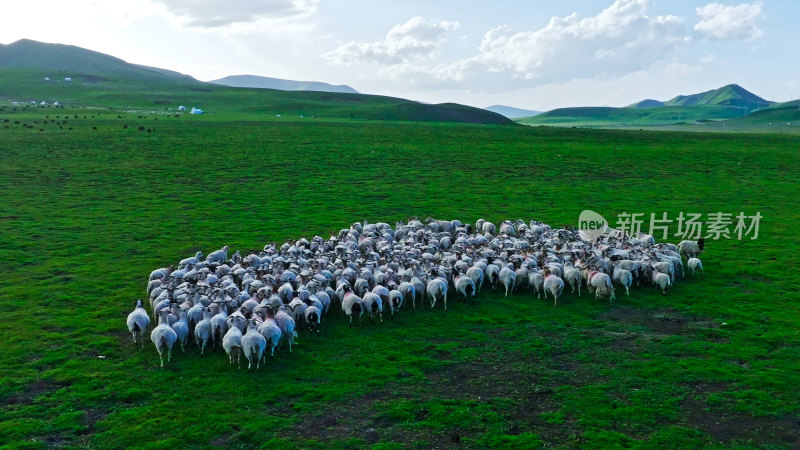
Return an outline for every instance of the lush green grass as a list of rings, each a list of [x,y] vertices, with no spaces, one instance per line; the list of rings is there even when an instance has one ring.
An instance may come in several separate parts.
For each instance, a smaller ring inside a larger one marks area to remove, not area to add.
[[[159,117],[94,110],[5,110],[0,128],[0,250],[4,263],[0,282],[0,445],[25,446],[89,445],[97,447],[210,445],[289,447],[535,447],[614,447],[795,446],[798,439],[800,360],[798,297],[798,137],[773,135],[735,135],[373,122],[265,121],[256,116]],[[450,311],[404,311],[396,321],[349,330],[338,314],[323,322],[323,338],[301,336],[293,354],[283,350],[259,372],[231,369],[220,351],[201,358],[194,347],[160,370],[154,347],[134,348],[123,322],[135,298],[143,296],[148,272],[200,250],[207,252],[225,244],[244,250],[303,235],[323,235],[363,219],[392,222],[411,216],[474,219],[535,218],[555,225],[572,224],[585,207],[611,218],[622,212],[762,212],[760,239],[710,241],[703,256],[707,278],[681,281],[666,297],[644,287],[612,304],[567,295],[558,307],[522,292],[508,299],[483,291],[475,308],[451,302]]]

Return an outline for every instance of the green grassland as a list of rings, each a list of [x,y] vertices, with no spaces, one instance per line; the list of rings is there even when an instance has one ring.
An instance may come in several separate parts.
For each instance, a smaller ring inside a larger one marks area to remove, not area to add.
[[[744,110],[727,106],[708,105],[706,106],[671,106],[648,108],[579,107],[575,108],[560,108],[532,117],[519,120],[518,122],[528,125],[544,125],[567,126],[573,125],[603,127],[616,126],[648,126],[669,125],[681,122],[693,122],[699,120],[719,120],[736,118],[744,115]]]
[[[513,125],[512,121],[500,115],[480,109],[452,103],[430,105],[399,98],[371,95],[305,91],[285,91],[228,87],[203,83],[176,77],[150,78],[130,78],[112,75],[83,75],[70,72],[20,68],[0,68],[0,104],[8,107],[14,102],[25,104],[35,100],[37,104],[43,101],[50,104],[55,102],[72,107],[101,105],[105,108],[165,113],[175,112],[179,106],[200,108],[208,114],[223,114],[227,120],[239,120],[238,114],[250,115],[257,114],[259,118],[284,116],[311,118],[438,122],[448,122]],[[72,82],[63,81],[69,75]],[[46,75],[51,81],[44,81]]]
[[[533,447],[795,447],[800,438],[800,347],[797,269],[800,226],[798,137],[789,135],[650,132],[452,124],[277,118],[199,104],[214,114],[182,117],[108,109],[4,108],[0,116],[0,186],[0,324],[0,445],[19,447],[87,446],[100,447],[266,446],[270,448]],[[201,250],[207,253],[226,244],[237,250],[259,249],[267,242],[329,233],[362,219],[391,222],[412,216],[462,219],[538,219],[556,226],[574,224],[580,211],[589,207],[610,219],[622,212],[762,212],[759,239],[708,241],[704,254],[705,280],[682,280],[664,297],[651,288],[635,289],[612,304],[567,294],[557,307],[524,291],[507,298],[485,289],[474,308],[452,302],[449,311],[403,311],[395,321],[349,329],[338,313],[324,320],[320,339],[301,334],[293,354],[283,349],[258,372],[232,369],[221,351],[201,357],[194,346],[160,370],[154,347],[135,348],[124,324],[133,300],[144,296],[148,272]],[[193,103],[194,91],[168,97],[176,103]]]

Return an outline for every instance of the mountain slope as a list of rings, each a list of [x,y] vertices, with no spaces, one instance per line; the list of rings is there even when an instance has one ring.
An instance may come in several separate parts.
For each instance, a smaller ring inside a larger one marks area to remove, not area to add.
[[[200,108],[210,114],[223,114],[233,120],[262,120],[266,118],[318,118],[439,122],[515,125],[509,118],[481,109],[450,103],[430,105],[399,98],[358,94],[308,91],[292,91],[231,87],[201,82],[173,71],[131,64],[115,57],[73,46],[23,40],[0,47],[0,101],[30,103],[32,99],[69,106],[98,106],[128,110],[173,111],[180,105]],[[72,78],[72,82],[64,82],[66,77]]]
[[[753,111],[773,104],[735,84],[731,84],[717,89],[696,94],[678,96],[666,102],[649,99],[635,103],[623,108],[603,107],[590,107],[562,108],[546,112],[532,118],[527,118],[517,121],[527,125],[594,126],[657,126],[699,121],[724,120],[741,117]]]
[[[298,81],[251,75],[234,75],[225,77],[220,79],[209,81],[209,83],[233,87],[256,88],[273,89],[287,91],[315,91],[326,92],[349,93],[357,94],[360,93],[348,85],[332,85],[324,82],[308,81]]]
[[[112,56],[71,45],[44,43],[27,39],[23,39],[7,45],[0,44],[0,68],[26,68],[43,70],[45,77],[57,73],[79,78],[83,75],[90,76],[92,80],[114,78],[121,78],[160,81],[173,81],[181,83],[198,83],[193,78],[174,72],[127,63],[123,60]]]
[[[710,105],[723,106],[751,109],[765,107],[773,103],[758,96],[735,84],[730,84],[717,89],[690,95],[680,95],[666,102],[665,106],[706,106]]]
[[[710,105],[708,106],[692,106],[688,107],[678,106],[669,107],[635,108],[591,107],[561,108],[546,112],[534,117],[521,119],[517,122],[528,125],[585,126],[607,127],[612,126],[653,126],[709,120],[717,120],[734,118],[744,115],[744,111],[737,108]]]
[[[626,108],[649,108],[662,107],[666,106],[663,102],[656,100],[651,99],[647,99],[627,106]]]
[[[541,111],[530,110],[518,108],[502,105],[493,105],[483,108],[483,109],[499,114],[511,119],[517,119],[519,118],[537,116],[535,115],[541,114]]]

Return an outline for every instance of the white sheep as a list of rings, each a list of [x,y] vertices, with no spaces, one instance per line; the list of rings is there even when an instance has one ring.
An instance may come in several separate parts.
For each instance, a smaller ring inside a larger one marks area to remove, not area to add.
[[[200,258],[202,258],[203,254],[202,252],[198,251],[194,257],[186,258],[180,261],[179,264],[179,268],[182,268],[193,267],[200,263]]]
[[[362,300],[362,304],[365,311],[369,314],[370,322],[374,322],[374,317],[377,315],[382,325],[382,301],[380,297],[376,294],[372,292],[368,292],[363,295]]]
[[[546,301],[548,292],[553,296],[554,300],[554,307],[557,306],[557,302],[558,298],[563,291],[564,287],[564,281],[558,276],[550,273],[549,269],[545,269],[543,276],[544,277],[543,284],[543,289]]]
[[[704,246],[704,238],[701,238],[696,241],[687,240],[681,241],[678,245],[678,250],[681,256],[685,256],[687,258],[697,257],[703,252]]]
[[[501,281],[505,288],[505,297],[507,297],[510,288],[514,287],[516,280],[516,274],[514,270],[507,266],[501,269],[498,275],[499,280]]]
[[[570,285],[571,289],[571,293],[574,294],[577,288],[578,295],[580,298],[581,294],[582,276],[580,270],[574,267],[571,263],[566,263],[564,269],[564,279],[566,283]]]
[[[390,290],[388,304],[392,319],[398,313],[404,302],[404,298],[403,293],[396,289]]]
[[[134,310],[127,316],[126,322],[129,330],[132,334],[134,344],[137,344],[137,338],[143,349],[143,334],[149,326],[150,322],[149,316],[143,306],[142,300],[140,299],[136,301]]]
[[[188,341],[189,332],[189,328],[186,310],[180,310],[179,315],[179,319],[171,325],[171,326],[176,333],[177,338],[181,345],[182,352],[185,352],[185,347]]]
[[[280,342],[283,332],[275,319],[271,308],[268,308],[266,312],[266,317],[263,322],[258,328],[259,333],[265,338],[267,347],[270,353],[270,356],[274,357],[274,352]]]
[[[310,335],[314,335],[315,331],[318,337],[320,334],[320,322],[321,312],[317,306],[311,305],[306,308],[304,313],[306,322],[309,328]]]
[[[226,263],[228,259],[227,254],[229,249],[227,245],[226,245],[221,249],[213,252],[209,254],[206,258],[206,262],[211,263],[217,263],[222,264]]]
[[[484,279],[484,272],[482,268],[478,266],[473,266],[468,268],[466,272],[467,276],[471,278],[475,287],[475,294],[481,290]]]
[[[202,308],[203,314],[203,319],[197,323],[194,330],[195,342],[197,346],[201,348],[201,355],[203,355],[206,347],[211,339],[212,332],[211,323],[211,309],[207,307]]]
[[[496,285],[499,278],[500,267],[493,263],[487,265],[484,270],[484,274],[485,278],[492,286],[492,290],[496,290]]]
[[[238,369],[240,365],[240,357],[242,353],[242,341],[243,335],[241,331],[238,327],[234,326],[228,329],[222,340],[222,346],[229,357],[230,364],[232,365],[235,358],[237,367]]]
[[[435,277],[428,282],[427,287],[427,293],[431,300],[431,309],[433,309],[438,298],[441,297],[443,298],[444,306],[444,310],[447,311],[447,306],[446,302],[447,298],[447,284],[442,278]]]
[[[292,352],[292,346],[297,335],[295,328],[296,324],[293,318],[284,310],[280,310],[275,314],[274,319],[279,326],[282,332],[282,335],[287,341],[290,353]]]
[[[222,303],[219,313],[210,318],[212,344],[216,346],[220,345],[223,337],[226,333],[227,329],[227,321],[228,313],[227,302]]]
[[[631,287],[633,280],[633,276],[631,271],[617,267],[613,271],[613,281],[619,285],[624,287],[626,291],[626,295],[630,295],[629,292],[629,288]]]
[[[410,300],[414,309],[416,309],[416,292],[417,292],[415,287],[412,283],[408,282],[402,282],[398,288],[399,291],[402,295],[405,303]]]
[[[305,312],[307,305],[303,301],[298,298],[294,298],[287,306],[291,316],[298,325],[301,330],[305,319]]]
[[[253,361],[257,363],[257,369],[260,369],[260,361],[266,347],[266,339],[259,333],[254,320],[250,319],[247,323],[247,331],[242,338],[241,343],[243,352],[248,361],[248,370],[251,369]]]
[[[702,262],[699,258],[693,257],[686,261],[692,275],[695,276],[698,271],[701,275],[704,279],[704,275]]]
[[[606,296],[609,300],[609,303],[616,299],[612,281],[610,276],[600,271],[586,269],[588,270],[587,283],[587,287],[590,293],[595,295],[596,299],[600,299]]]
[[[666,290],[671,287],[672,283],[670,276],[660,271],[655,268],[653,268],[651,273],[652,281],[654,285],[661,289],[662,295],[666,295]]]
[[[470,294],[472,296],[472,300],[471,304],[475,305],[474,304],[475,290],[475,284],[472,278],[466,275],[460,274],[454,278],[454,285],[457,292],[461,293],[464,297],[464,303],[468,302]]]
[[[542,273],[536,269],[534,269],[529,271],[528,276],[528,284],[534,291],[537,295],[537,298],[541,298],[541,294],[544,292],[543,282],[544,284],[544,277]]]
[[[169,313],[169,310],[164,310],[160,313],[158,326],[155,327],[151,333],[151,339],[159,355],[162,369],[164,366],[164,353],[167,353],[167,362],[171,361],[171,350],[177,338],[175,331],[169,326],[167,317]]]
[[[346,289],[342,303],[342,308],[343,312],[349,319],[349,326],[352,328],[353,315],[357,315],[360,325],[363,312],[362,299],[358,296],[349,290],[349,285]]]

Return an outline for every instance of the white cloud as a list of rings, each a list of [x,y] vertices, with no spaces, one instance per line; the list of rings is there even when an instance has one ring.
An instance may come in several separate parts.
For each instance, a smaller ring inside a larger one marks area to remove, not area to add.
[[[681,17],[671,15],[650,17],[647,13],[653,0],[618,0],[594,16],[583,17],[576,13],[561,17],[553,17],[545,27],[537,30],[516,32],[506,25],[500,26],[486,32],[475,56],[452,62],[439,62],[435,64],[398,64],[394,61],[384,61],[389,65],[381,69],[381,73],[399,81],[421,85],[427,80],[431,87],[444,87],[448,83],[458,83],[464,87],[482,90],[497,91],[517,87],[528,87],[577,79],[603,79],[621,76],[645,69],[660,61],[668,59],[675,48],[691,39]]]
[[[238,24],[244,24],[257,22],[267,19],[281,19],[305,17],[315,12],[318,0],[205,0],[201,1],[191,0],[153,0],[164,5],[169,13],[177,17],[182,24],[189,27],[204,28],[215,28]]]
[[[449,33],[459,25],[451,22],[435,22],[416,17],[405,24],[392,28],[384,40],[370,43],[350,42],[322,57],[331,63],[346,65],[361,62],[380,63],[379,75],[403,84],[432,88],[458,87],[486,91],[499,91],[578,79],[604,79],[621,76],[645,69],[657,62],[667,60],[678,46],[692,39],[684,24],[684,19],[673,15],[648,16],[653,0],[616,0],[613,4],[595,15],[586,17],[573,13],[563,17],[554,17],[541,29],[529,31],[515,31],[507,25],[498,26],[485,33],[475,55],[457,60],[447,61],[440,57],[439,49]]]
[[[448,33],[459,28],[459,24],[455,22],[428,20],[418,16],[410,19],[405,23],[397,25],[391,28],[383,40],[372,42],[349,42],[330,52],[322,55],[322,58],[333,64],[342,65],[349,65],[355,63],[375,63],[388,65],[401,64],[406,64],[414,60],[439,57],[439,47],[446,41]]]
[[[514,33],[506,26],[496,28],[487,32],[479,48],[480,54],[471,62],[484,65],[491,71],[511,73],[514,77],[543,82],[566,78],[601,77],[625,74],[648,66],[662,59],[677,45],[688,40],[682,24],[683,19],[672,15],[651,17],[646,14],[652,2],[648,0],[618,0],[597,15],[583,18],[576,13],[563,17],[553,17],[544,28],[534,31],[525,31]]]
[[[695,9],[701,20],[695,25],[694,30],[710,38],[727,40],[734,39],[756,39],[764,34],[757,26],[756,22],[762,15],[762,2],[745,3],[735,6],[729,6],[716,3],[712,3]]]

